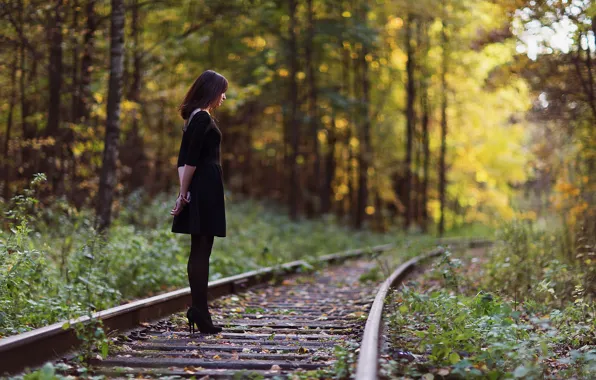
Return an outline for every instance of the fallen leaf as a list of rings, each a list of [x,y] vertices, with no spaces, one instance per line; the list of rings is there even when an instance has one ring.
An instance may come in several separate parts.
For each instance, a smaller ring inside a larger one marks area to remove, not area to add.
[[[272,365],[271,369],[269,370],[276,372],[277,372],[281,371],[281,367],[278,365]]]
[[[450,370],[446,368],[443,368],[441,369],[436,373],[441,376],[446,376],[450,374]]]

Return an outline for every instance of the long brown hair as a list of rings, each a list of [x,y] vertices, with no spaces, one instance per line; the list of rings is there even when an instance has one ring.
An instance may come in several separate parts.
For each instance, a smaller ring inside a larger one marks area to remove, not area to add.
[[[180,114],[184,120],[187,120],[192,112],[197,108],[206,109],[217,101],[221,95],[227,91],[228,87],[228,82],[226,78],[220,74],[211,70],[207,70],[198,77],[188,91],[182,103],[179,107]]]

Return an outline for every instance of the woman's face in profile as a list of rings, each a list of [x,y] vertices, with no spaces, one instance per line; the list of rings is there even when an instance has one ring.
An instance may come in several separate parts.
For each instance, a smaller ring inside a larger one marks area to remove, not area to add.
[[[216,102],[216,107],[217,107],[221,106],[226,98],[226,94],[224,93],[222,93],[220,97]]]

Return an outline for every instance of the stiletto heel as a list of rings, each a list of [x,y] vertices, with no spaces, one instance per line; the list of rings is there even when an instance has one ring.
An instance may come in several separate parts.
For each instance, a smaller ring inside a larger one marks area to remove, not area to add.
[[[193,334],[194,333],[194,329],[195,321],[191,312],[191,310],[190,308],[187,312],[187,316],[189,328],[189,334]]]
[[[194,329],[194,325],[196,325],[201,333],[208,334],[216,334],[221,332],[222,328],[218,326],[214,326],[211,319],[209,312],[205,308],[205,310],[194,307],[190,307],[187,312],[187,318],[189,322],[190,328],[192,333]]]

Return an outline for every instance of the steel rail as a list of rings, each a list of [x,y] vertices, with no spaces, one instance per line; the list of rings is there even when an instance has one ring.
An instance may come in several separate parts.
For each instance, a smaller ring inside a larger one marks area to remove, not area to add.
[[[380,286],[370,310],[365,327],[358,357],[356,377],[357,380],[373,380],[378,379],[378,371],[380,336],[382,325],[382,315],[384,306],[384,302],[389,290],[397,284],[402,282],[407,275],[417,266],[419,262],[435,257],[446,251],[442,248],[438,248],[425,255],[418,256],[411,259],[398,267]]]
[[[190,303],[190,287],[185,288],[122,305],[92,314],[91,318],[86,316],[69,321],[63,321],[24,333],[0,339],[0,374],[13,374],[21,372],[27,368],[32,368],[53,359],[58,359],[67,353],[77,349],[80,345],[80,341],[77,337],[74,325],[87,322],[91,319],[96,319],[101,320],[106,331],[117,330],[128,330],[138,326],[142,322],[154,321],[182,310]],[[309,268],[313,265],[304,260],[298,260],[278,266],[264,268],[210,282],[209,287],[210,296],[214,298],[238,292],[258,284],[263,284],[280,274],[286,275],[299,272],[303,268]],[[352,250],[322,256],[316,260],[315,264],[329,264],[338,263],[370,253],[384,252],[392,248],[394,244],[387,244],[368,248]],[[68,328],[63,328],[64,324],[68,324]]]
[[[390,289],[401,283],[406,277],[410,273],[422,262],[440,255],[446,251],[442,246],[424,255],[418,256],[411,259],[398,267],[380,286],[370,310],[365,327],[361,344],[357,363],[356,380],[378,380],[379,355],[381,341],[382,317],[384,306],[384,302]],[[494,242],[484,239],[470,239],[468,241],[456,238],[438,240],[439,244],[444,244],[465,245],[469,248],[476,248],[490,246]]]

